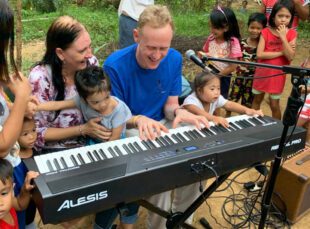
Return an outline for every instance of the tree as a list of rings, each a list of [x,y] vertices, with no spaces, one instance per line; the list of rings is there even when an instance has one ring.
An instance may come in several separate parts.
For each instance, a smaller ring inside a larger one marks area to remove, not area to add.
[[[15,44],[16,49],[16,62],[18,69],[21,69],[22,63],[22,12],[22,0],[11,0],[12,7],[15,9],[15,15],[16,35],[16,41],[15,39],[16,45]]]

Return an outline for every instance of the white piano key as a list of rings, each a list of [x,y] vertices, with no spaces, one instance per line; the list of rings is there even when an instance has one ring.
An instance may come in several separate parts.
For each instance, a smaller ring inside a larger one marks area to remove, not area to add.
[[[62,156],[64,159],[66,163],[69,168],[72,167],[74,167],[74,165],[70,157],[70,155],[72,155],[69,151],[68,153],[64,153]]]
[[[43,161],[41,156],[35,156],[34,159],[39,170],[41,174],[43,174],[49,172],[49,168],[48,168],[46,163]]]

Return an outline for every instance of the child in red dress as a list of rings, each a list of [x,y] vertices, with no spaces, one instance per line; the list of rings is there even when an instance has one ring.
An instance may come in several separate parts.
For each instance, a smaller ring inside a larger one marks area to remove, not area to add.
[[[273,8],[269,20],[270,27],[268,27],[262,30],[257,50],[257,55],[258,63],[268,64],[281,66],[290,64],[295,54],[295,50],[297,34],[296,31],[290,28],[292,22],[294,11],[294,6],[287,1],[285,2],[277,2]],[[254,99],[252,109],[260,109],[260,106],[264,98],[265,92],[270,95],[270,106],[272,113],[272,117],[279,119],[281,119],[280,100],[281,94],[283,91],[285,85],[286,75],[282,70],[276,69],[257,67],[254,75],[253,88]]]

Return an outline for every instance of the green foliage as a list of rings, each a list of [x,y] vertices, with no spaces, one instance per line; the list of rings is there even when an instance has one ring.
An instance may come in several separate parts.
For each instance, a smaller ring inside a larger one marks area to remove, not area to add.
[[[309,39],[310,37],[310,32],[309,34],[310,29],[310,25],[309,21],[300,21],[298,27],[298,39],[300,38],[304,38]]]
[[[67,0],[23,0],[22,5],[23,3],[23,9],[27,10],[31,10],[34,9],[39,12],[42,13],[49,13],[58,11],[62,12],[64,8],[65,8],[69,5],[69,1]]]
[[[178,14],[173,14],[173,19],[175,24],[176,30],[176,34],[190,37],[192,36],[196,37],[197,36],[207,36],[210,32],[208,23],[209,19],[209,14],[201,12],[186,12],[188,13]]]
[[[186,12],[190,11],[195,12],[207,11],[209,9],[213,7],[216,1],[214,0],[159,0],[155,2],[158,4],[167,5],[168,7],[174,11],[181,12]]]
[[[107,9],[111,8],[109,9],[117,9],[120,2],[120,0],[88,0],[90,1],[85,1],[85,5],[90,7],[94,9],[103,9],[103,8]]]

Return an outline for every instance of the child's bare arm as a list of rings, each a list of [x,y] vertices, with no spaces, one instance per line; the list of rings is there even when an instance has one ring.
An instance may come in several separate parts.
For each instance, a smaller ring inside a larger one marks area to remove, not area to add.
[[[200,115],[205,117],[208,119],[206,120],[212,121],[213,115],[209,114],[209,113],[202,109],[201,109],[195,105],[191,104],[186,104],[188,105],[183,105],[184,108],[190,112],[196,115]]]
[[[124,125],[127,125],[125,124],[121,125],[118,127],[112,129],[112,134],[110,138],[109,137],[109,141],[111,141],[115,140],[120,139],[122,131],[124,127]]]
[[[76,106],[76,105],[73,99],[69,99],[71,100],[57,101],[51,101],[39,104],[37,107],[37,110],[40,111],[54,111],[66,109],[75,108]]]
[[[235,112],[241,114],[246,114],[251,116],[255,115],[264,116],[262,110],[258,110],[252,109],[235,102],[231,101],[227,101],[227,102],[224,106],[225,109],[229,111]]]
[[[236,70],[237,66],[236,64],[229,64],[225,69],[221,70],[219,74],[222,75],[226,76],[227,75],[231,74],[232,72]]]
[[[285,25],[280,25],[277,29],[277,31],[282,42],[283,47],[283,51],[282,51],[284,56],[290,61],[292,61],[295,55],[296,42],[296,38],[289,42],[288,41],[286,35],[288,30]]]
[[[34,187],[35,186],[31,185],[31,180],[39,176],[39,172],[29,171],[26,176],[24,184],[18,197],[14,198],[13,201],[13,206],[15,210],[20,211],[26,209],[29,203],[31,195],[30,196],[30,192]]]
[[[266,52],[264,51],[265,47],[265,40],[261,34],[257,49],[257,58],[260,59],[273,59],[275,58],[283,55],[283,53],[279,51],[280,52]]]

